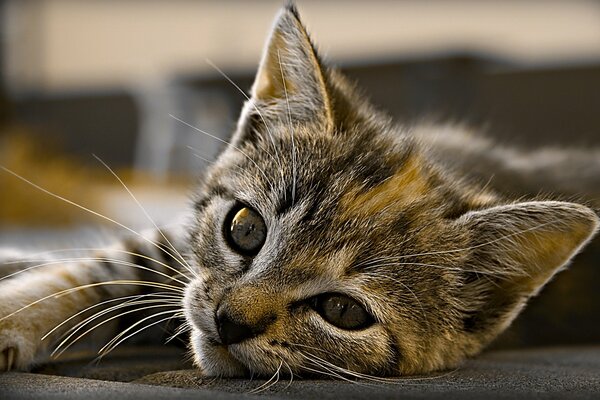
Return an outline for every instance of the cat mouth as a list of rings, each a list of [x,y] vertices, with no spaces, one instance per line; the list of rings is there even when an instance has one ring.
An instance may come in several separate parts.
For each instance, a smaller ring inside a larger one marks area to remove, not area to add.
[[[255,339],[249,339],[241,343],[229,344],[224,344],[219,341],[204,335],[204,338],[199,338],[201,343],[197,343],[193,346],[195,351],[196,361],[201,370],[209,375],[228,377],[246,377],[257,375],[271,376],[273,372],[281,368],[282,360],[289,358],[282,355],[264,348],[258,343],[252,341]]]
[[[210,376],[237,377],[249,376],[251,370],[231,353],[231,345],[227,346],[215,340],[198,329],[194,329],[191,342],[193,350],[196,365],[206,374]]]

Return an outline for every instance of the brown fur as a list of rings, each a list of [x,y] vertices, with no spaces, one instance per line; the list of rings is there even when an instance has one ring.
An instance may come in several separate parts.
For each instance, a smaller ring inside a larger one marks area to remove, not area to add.
[[[159,236],[149,243],[137,241],[127,246],[160,261],[152,267],[172,273],[159,266],[176,265],[186,280],[183,310],[191,332],[191,345],[196,363],[209,376],[234,376],[252,373],[270,375],[279,370],[295,373],[318,373],[335,376],[396,375],[423,373],[456,366],[466,357],[474,355],[504,330],[530,299],[582,248],[598,229],[598,215],[582,204],[554,201],[516,201],[480,184],[477,175],[465,173],[470,164],[461,158],[466,154],[481,159],[478,149],[495,152],[475,141],[451,145],[424,132],[413,132],[393,125],[385,115],[374,110],[338,72],[324,68],[293,6],[287,6],[279,15],[257,74],[251,99],[246,103],[231,144],[208,171],[198,190],[189,237],[170,248]],[[268,234],[254,255],[238,251],[228,238],[228,216],[242,205],[261,215]],[[370,318],[352,329],[335,324],[316,306],[323,296],[345,296]],[[110,278],[124,279],[115,259],[148,266],[152,259],[129,253],[101,260]],[[0,319],[0,332],[16,320],[26,326],[27,312]],[[233,325],[245,332],[244,338],[228,339],[223,327]],[[17,298],[11,307],[0,306],[0,318],[28,300]],[[0,351],[22,345],[0,340]],[[32,358],[20,357],[15,365],[23,368]],[[176,248],[189,255],[187,261],[177,258]],[[53,321],[67,316],[61,311],[52,314]],[[134,275],[141,280],[149,268]],[[101,299],[110,298],[111,293],[98,293]],[[30,345],[21,354],[33,355]],[[48,276],[62,275],[59,269]]]
[[[200,190],[197,220],[193,229],[195,261],[207,277],[193,282],[187,289],[186,313],[196,332],[192,340],[198,365],[210,374],[239,374],[247,370],[268,374],[283,360],[296,372],[316,365],[311,356],[355,372],[371,374],[412,374],[450,367],[478,351],[504,330],[529,299],[571,258],[596,230],[598,217],[586,207],[572,203],[542,202],[515,203],[456,174],[437,157],[436,141],[427,136],[405,134],[364,101],[339,73],[323,68],[294,10],[286,9],[278,19],[257,76],[252,100],[246,104],[232,146],[223,153]],[[243,263],[225,247],[210,244],[219,233],[222,212],[237,201],[250,205],[264,217],[271,233],[259,255]],[[304,306],[293,306],[319,293],[341,292],[359,301],[379,323],[361,331],[344,331],[328,324]],[[263,325],[260,336],[228,347],[231,358],[214,357],[212,348],[221,346],[212,315],[216,308],[225,306],[239,323]],[[263,315],[273,315],[266,325]]]

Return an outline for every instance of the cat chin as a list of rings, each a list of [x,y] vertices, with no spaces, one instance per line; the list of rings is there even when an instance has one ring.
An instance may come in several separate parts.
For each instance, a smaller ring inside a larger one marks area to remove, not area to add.
[[[265,351],[263,347],[255,343],[251,344],[247,342],[240,344],[226,346],[216,343],[200,330],[195,327],[192,332],[191,339],[192,348],[194,353],[194,363],[206,376],[225,377],[236,377],[261,376],[270,377],[277,371],[284,374],[291,370],[290,365],[283,359],[288,358],[274,351]],[[284,363],[287,368],[282,370]]]
[[[242,377],[250,375],[248,369],[239,361],[232,356],[225,346],[211,343],[199,329],[193,328],[191,336],[191,343],[194,356],[194,363],[206,376],[225,377]]]

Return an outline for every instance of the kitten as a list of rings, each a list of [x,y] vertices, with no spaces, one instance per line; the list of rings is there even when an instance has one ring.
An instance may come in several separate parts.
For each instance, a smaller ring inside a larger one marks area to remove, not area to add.
[[[477,353],[507,327],[527,302],[589,241],[598,228],[598,216],[585,205],[555,201],[516,201],[500,196],[491,188],[478,185],[482,174],[519,172],[505,156],[517,155],[447,127],[418,127],[406,133],[366,102],[338,72],[322,65],[293,6],[286,6],[279,15],[265,50],[249,100],[245,105],[232,141],[205,175],[194,200],[193,219],[187,231],[169,232],[157,230],[147,236],[137,236],[76,262],[59,260],[0,281],[0,369],[26,369],[49,342],[40,338],[65,321],[63,328],[83,319],[77,313],[101,303],[103,310],[120,302],[156,301],[155,321],[183,314],[191,331],[190,343],[197,366],[209,376],[240,376],[253,373],[270,375],[283,365],[292,373],[311,372],[340,376],[346,373],[391,376],[429,372],[458,365],[466,357]],[[474,169],[472,165],[489,165],[489,170]],[[546,184],[552,187],[552,174],[548,174]],[[6,255],[5,259],[19,259],[20,255]],[[127,334],[144,325],[133,326]]]

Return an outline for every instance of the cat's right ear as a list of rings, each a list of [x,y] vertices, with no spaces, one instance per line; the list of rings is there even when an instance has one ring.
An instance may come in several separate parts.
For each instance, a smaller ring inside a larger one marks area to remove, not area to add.
[[[473,241],[469,256],[465,261],[464,285],[461,289],[462,304],[471,309],[465,323],[465,330],[471,334],[480,336],[487,341],[505,328],[519,312],[530,297],[534,296],[554,275],[568,264],[570,260],[597,232],[600,220],[593,210],[580,204],[552,201],[535,201],[501,206],[467,213],[458,219],[457,223],[467,227],[471,233]]]
[[[270,36],[266,44],[261,61],[252,89],[251,99],[247,103],[241,116],[239,129],[234,141],[239,142],[245,134],[251,134],[253,124],[270,124],[275,121],[286,123],[312,122],[322,124],[324,130],[328,131],[333,128],[333,114],[331,100],[328,93],[324,69],[305,29],[300,20],[296,9],[292,4],[288,4],[277,17]]]

